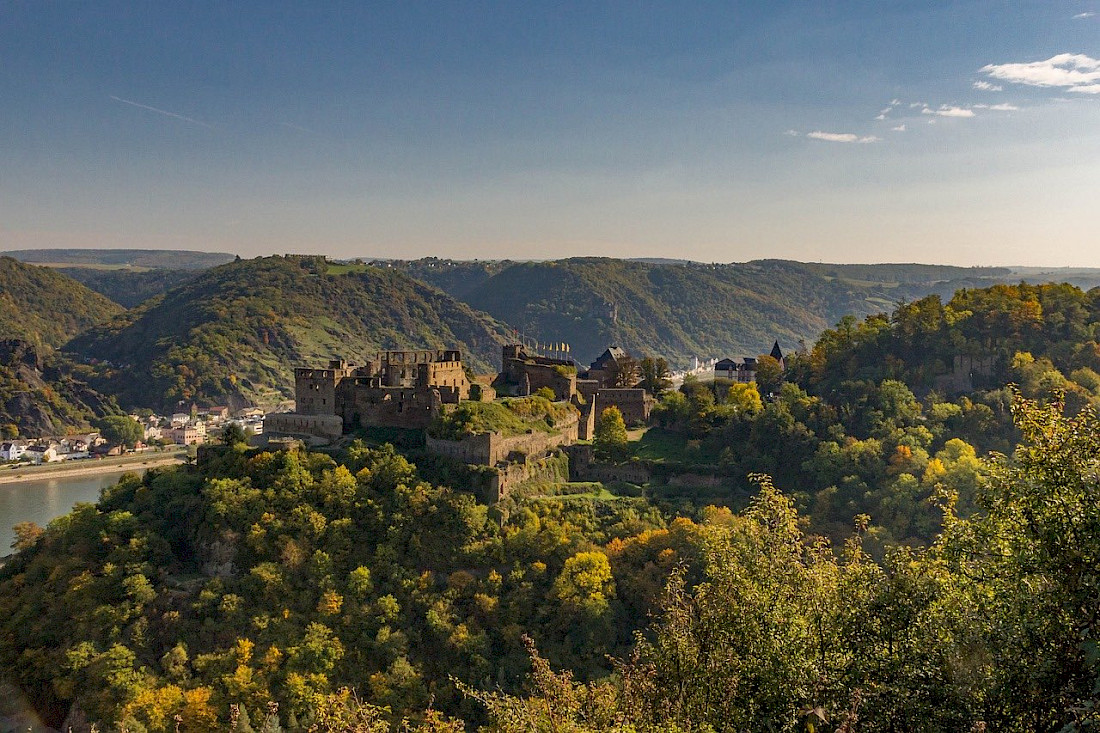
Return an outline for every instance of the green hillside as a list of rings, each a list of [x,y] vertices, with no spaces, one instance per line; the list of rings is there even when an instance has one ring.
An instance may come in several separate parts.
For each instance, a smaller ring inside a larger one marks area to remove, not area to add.
[[[466,302],[542,342],[568,341],[576,358],[584,363],[593,359],[609,344],[617,344],[633,352],[663,355],[675,365],[685,365],[692,356],[711,357],[766,352],[775,338],[790,349],[801,339],[809,340],[847,313],[862,315],[889,309],[893,303],[894,290],[883,286],[861,286],[823,278],[792,263],[772,262],[737,265],[657,264],[598,258],[581,258],[561,261],[511,264],[466,295]]]
[[[30,263],[48,264],[55,266],[75,266],[109,268],[183,269],[205,269],[223,264],[233,260],[234,254],[185,250],[122,249],[28,249],[4,252],[0,254]]]
[[[4,438],[57,436],[88,428],[96,419],[120,412],[115,401],[91,388],[87,383],[83,368],[71,364],[56,352],[42,354],[30,343],[17,339],[0,340],[0,432]]]
[[[68,277],[47,268],[24,264],[10,257],[0,257],[0,338],[14,338],[23,339],[37,346],[58,347],[83,330],[107,320],[123,311],[120,306]]]
[[[197,276],[200,270],[190,269],[105,269],[94,267],[57,267],[56,271],[68,276],[126,308],[132,308],[153,297],[164,294],[169,290]]]
[[[378,349],[458,347],[476,371],[496,368],[504,328],[451,297],[400,272],[365,266],[330,270],[323,257],[273,257],[233,262],[210,270],[156,299],[74,339],[65,349],[82,358],[102,363],[99,384],[126,404],[170,407],[181,401],[272,405],[293,397],[293,367],[340,357],[359,362]]]

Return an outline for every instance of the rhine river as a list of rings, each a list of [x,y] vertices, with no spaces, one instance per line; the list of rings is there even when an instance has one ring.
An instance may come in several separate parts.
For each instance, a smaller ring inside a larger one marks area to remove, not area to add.
[[[14,535],[11,528],[19,522],[30,521],[44,527],[49,521],[70,511],[74,504],[81,502],[97,502],[101,489],[114,484],[126,471],[91,475],[35,479],[0,484],[0,557],[10,554]]]

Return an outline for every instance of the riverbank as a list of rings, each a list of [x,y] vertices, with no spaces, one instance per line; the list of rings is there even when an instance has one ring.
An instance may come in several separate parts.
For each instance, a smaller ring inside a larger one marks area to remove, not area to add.
[[[56,478],[79,476],[87,476],[131,470],[137,471],[160,466],[181,464],[187,459],[186,451],[172,451],[106,458],[21,467],[12,469],[0,469],[0,484],[5,484]]]

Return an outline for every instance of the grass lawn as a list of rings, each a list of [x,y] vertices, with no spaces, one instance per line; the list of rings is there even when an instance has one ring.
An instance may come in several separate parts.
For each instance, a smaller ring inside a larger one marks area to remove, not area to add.
[[[637,439],[632,438],[628,446],[633,455],[641,459],[672,463],[717,463],[718,456],[709,451],[694,449],[690,446],[695,442],[687,439],[683,434],[657,427],[653,427],[642,431],[635,431],[640,433]]]
[[[332,275],[340,275],[365,272],[371,267],[365,264],[349,263],[332,263],[328,263],[327,274]]]

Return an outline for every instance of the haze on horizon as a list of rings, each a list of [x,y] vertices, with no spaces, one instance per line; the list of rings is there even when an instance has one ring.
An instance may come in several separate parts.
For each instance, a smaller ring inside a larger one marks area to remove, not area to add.
[[[178,248],[241,253],[314,252],[339,257],[423,257],[541,259],[572,256],[663,257],[722,262],[769,258],[843,262],[928,262],[965,265],[1100,266],[1100,205],[1100,1],[840,3],[570,4],[307,4],[276,2],[253,7],[153,2],[137,6],[111,1],[93,4],[8,3],[0,12],[0,130],[0,249],[67,247]]]

